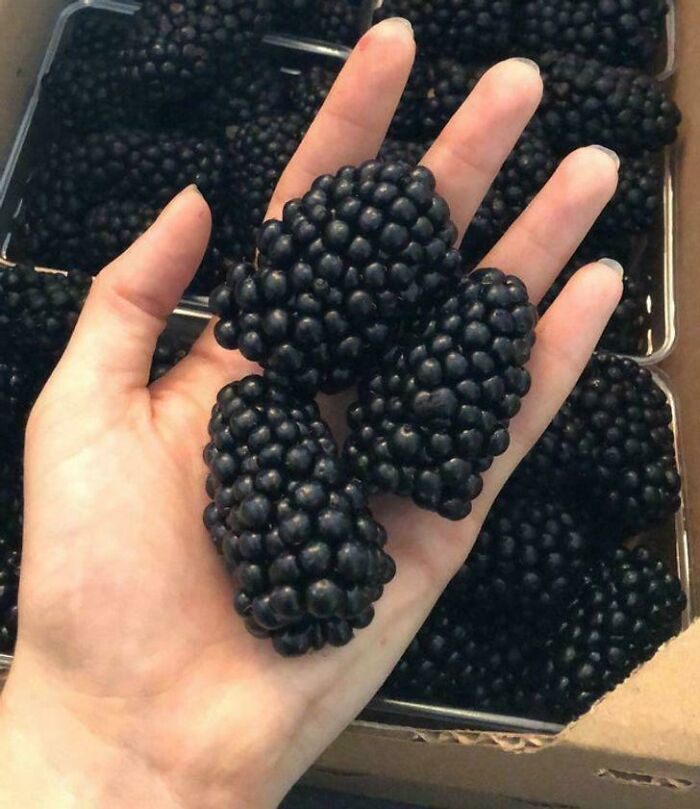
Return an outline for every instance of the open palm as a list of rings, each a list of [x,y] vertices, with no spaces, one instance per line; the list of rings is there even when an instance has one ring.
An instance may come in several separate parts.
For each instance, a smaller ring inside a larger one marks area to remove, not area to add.
[[[577,379],[621,293],[621,276],[600,262],[578,272],[540,323],[531,364],[533,387],[512,427],[511,449],[492,466],[470,518],[452,524],[405,501],[386,499],[373,504],[375,516],[387,529],[398,573],[377,606],[375,621],[348,646],[292,660],[278,658],[270,644],[251,638],[233,612],[231,583],[201,524],[205,504],[203,451],[211,407],[220,388],[254,369],[238,354],[218,348],[209,327],[183,362],[149,389],[148,374],[156,339],[202,257],[210,232],[210,211],[194,188],[175,198],[152,229],[96,279],[71,343],[31,416],[27,437],[25,544],[16,658],[0,706],[0,752],[17,765],[0,774],[0,798],[20,782],[25,806],[65,805],[46,796],[59,783],[66,805],[125,806],[272,807],[377,690],[472,546],[488,508],[509,474],[546,426]],[[284,201],[304,192],[316,176],[377,155],[415,56],[409,28],[391,19],[374,28],[358,45],[276,190],[269,215],[278,216]],[[462,233],[537,105],[543,88],[536,69],[511,59],[489,70],[425,157]],[[568,157],[536,200],[482,263],[521,276],[535,302],[543,295],[616,189],[616,162],[601,150],[587,147]],[[340,425],[346,400],[323,400],[329,422]],[[22,773],[34,756],[42,772]]]

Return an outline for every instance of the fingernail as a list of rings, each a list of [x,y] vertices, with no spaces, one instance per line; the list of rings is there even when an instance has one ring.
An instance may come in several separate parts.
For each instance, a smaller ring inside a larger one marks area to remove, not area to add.
[[[194,191],[198,193],[201,197],[202,196],[201,192],[196,183],[193,183],[189,185],[184,189],[184,192],[190,191]]]
[[[391,23],[396,23],[400,24],[409,30],[413,37],[414,32],[412,24],[407,18],[395,16],[395,17],[388,18],[386,22]]]
[[[609,148],[602,145],[597,144],[593,144],[592,147],[602,152],[612,159],[618,169],[620,166],[620,159],[618,154],[613,150]]]
[[[530,67],[536,71],[539,76],[540,73],[540,69],[538,64],[534,60],[524,57],[513,57],[514,61],[520,62]]]
[[[610,258],[601,258],[598,262],[607,266],[618,274],[622,279],[624,276],[624,269],[621,263],[614,259]]]

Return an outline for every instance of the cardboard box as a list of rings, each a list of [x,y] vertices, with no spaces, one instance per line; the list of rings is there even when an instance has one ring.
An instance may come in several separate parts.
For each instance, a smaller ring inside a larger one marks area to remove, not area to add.
[[[469,731],[434,731],[355,722],[323,755],[307,779],[321,786],[446,808],[521,809],[526,806],[559,809],[695,809],[700,806],[700,631],[699,622],[667,646],[593,710],[556,737]],[[694,44],[700,29],[700,0],[678,0],[680,21],[679,68],[673,88],[685,115],[678,187],[677,275],[680,335],[676,350],[664,365],[679,403],[683,447],[688,527],[692,540],[700,532],[700,422],[700,375],[700,286],[695,261],[700,252],[700,160],[700,51]],[[32,89],[39,64],[57,15],[71,0],[0,0],[0,99],[0,159],[5,157]],[[700,598],[700,552],[692,557],[696,600]]]
[[[696,622],[588,713],[555,737],[462,731],[433,731],[356,722],[321,757],[307,779],[312,784],[373,796],[420,803],[443,809],[522,809],[526,807],[554,809],[694,809],[700,808],[700,622]],[[673,91],[684,115],[677,188],[677,299],[679,303],[679,340],[670,358],[663,365],[677,398],[683,455],[688,529],[691,542],[694,599],[700,599],[700,549],[692,547],[700,534],[700,238],[700,47],[700,0],[677,0],[679,20],[679,69],[673,80]]]

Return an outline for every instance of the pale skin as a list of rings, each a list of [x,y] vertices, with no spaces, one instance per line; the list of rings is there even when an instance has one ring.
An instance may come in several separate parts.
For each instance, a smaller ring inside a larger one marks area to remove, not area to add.
[[[0,705],[0,807],[116,807],[266,809],[277,806],[284,794],[372,697],[471,548],[489,506],[515,466],[545,428],[576,381],[621,295],[621,276],[609,266],[597,262],[577,272],[538,326],[538,340],[531,362],[532,388],[511,428],[511,446],[486,475],[484,490],[468,519],[453,524],[395,498],[373,502],[374,515],[386,526],[398,572],[377,607],[375,621],[348,646],[293,660],[278,658],[270,644],[251,638],[232,610],[232,585],[203,527],[201,514],[206,502],[202,453],[211,406],[220,387],[254,370],[239,354],[218,348],[208,328],[186,360],[151,388],[146,383],[156,339],[203,255],[211,227],[209,208],[195,189],[187,189],[172,202],[149,232],[98,276],[68,349],[32,412],[27,433],[25,538],[16,657]],[[409,27],[390,19],[371,30],[355,49],[321,113],[280,181],[269,214],[277,217],[285,200],[303,193],[317,175],[376,156],[415,56]],[[517,59],[492,67],[425,157],[462,234],[488,187],[539,103],[543,85],[536,69]],[[546,291],[612,195],[618,178],[615,157],[589,146],[567,157],[539,196],[482,263],[521,276],[535,303]],[[322,403],[332,424],[342,423],[344,397]]]

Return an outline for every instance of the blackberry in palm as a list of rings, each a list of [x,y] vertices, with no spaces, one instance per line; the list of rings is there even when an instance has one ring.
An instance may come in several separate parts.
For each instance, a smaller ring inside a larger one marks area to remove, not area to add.
[[[393,562],[383,549],[387,532],[372,518],[361,486],[345,476],[331,432],[321,420],[316,404],[279,389],[262,376],[250,376],[221,390],[210,423],[211,442],[204,453],[210,471],[206,489],[212,501],[205,513],[205,523],[216,544],[221,548],[236,582],[235,607],[254,636],[271,638],[274,648],[284,656],[301,655],[325,645],[342,646],[351,641],[356,630],[366,627],[374,617],[373,605],[395,573]]]
[[[456,232],[446,203],[435,191],[435,179],[426,168],[371,160],[358,167],[344,167],[336,174],[319,177],[303,197],[286,203],[281,220],[267,221],[260,230],[258,267],[243,263],[230,269],[226,283],[211,294],[211,308],[221,318],[214,333],[224,348],[237,348],[249,359],[261,364],[272,381],[313,394],[319,390],[336,393],[351,386],[383,352],[387,351],[430,301],[453,281],[459,269],[459,254],[453,247]]]
[[[388,353],[376,372],[363,376],[358,387],[358,400],[347,410],[350,433],[344,451],[350,469],[374,492],[389,492],[411,497],[418,506],[438,512],[442,516],[456,521],[467,516],[482,487],[482,475],[509,446],[509,420],[518,413],[522,399],[529,390],[530,378],[526,367],[534,341],[536,312],[521,281],[494,269],[480,269],[465,277],[453,292],[438,300],[431,312],[413,326],[403,343]]]

